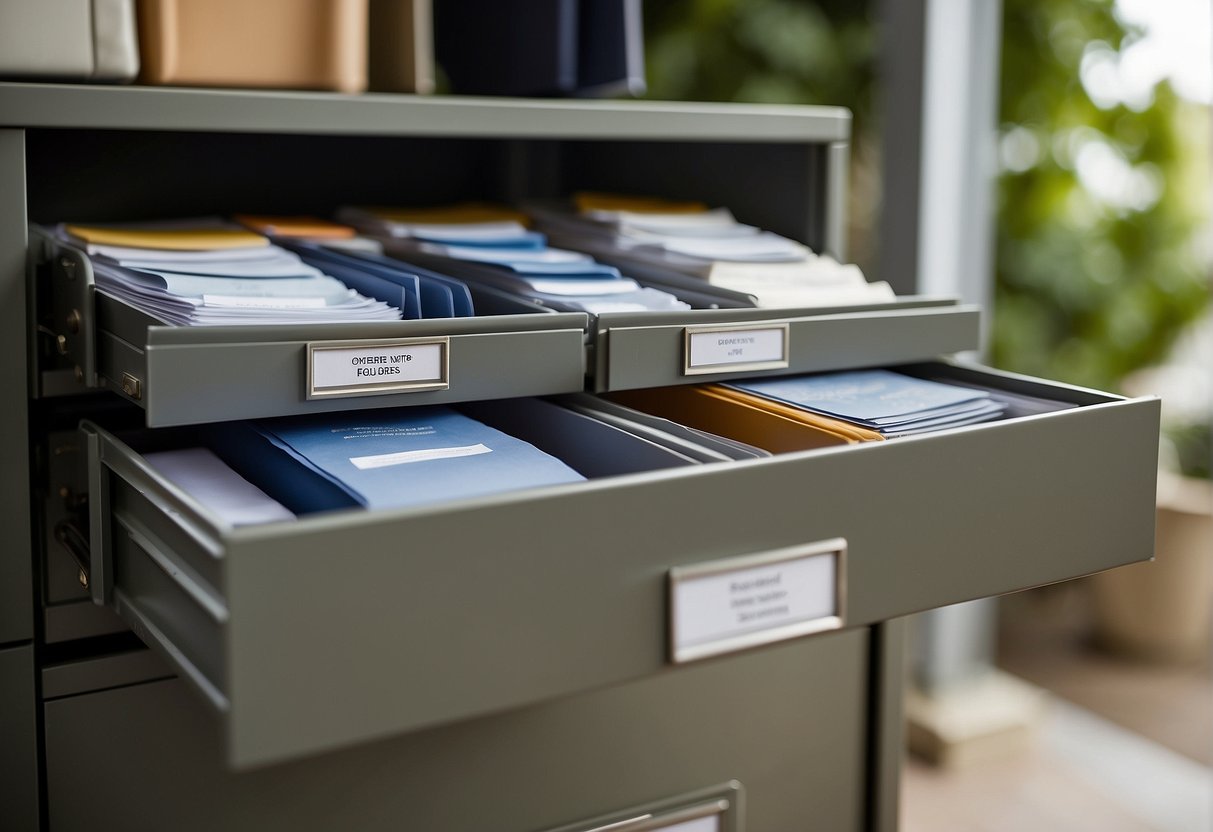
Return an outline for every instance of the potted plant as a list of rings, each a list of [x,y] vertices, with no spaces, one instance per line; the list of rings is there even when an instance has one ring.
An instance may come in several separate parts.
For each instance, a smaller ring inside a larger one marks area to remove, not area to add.
[[[1163,399],[1163,439],[1160,455],[1155,561],[1109,571],[1093,578],[1096,641],[1110,650],[1143,658],[1167,661],[1198,661],[1208,657],[1213,626],[1213,483],[1209,479],[1213,458],[1213,378],[1207,365],[1178,363],[1163,369],[1141,372],[1127,381],[1130,388],[1156,391]],[[1194,351],[1194,356],[1213,356],[1213,325],[1207,325],[1195,342],[1207,341]]]

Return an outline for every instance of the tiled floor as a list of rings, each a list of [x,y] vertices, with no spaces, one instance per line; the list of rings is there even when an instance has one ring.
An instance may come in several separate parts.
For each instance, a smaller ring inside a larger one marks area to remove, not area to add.
[[[1121,660],[1093,649],[1086,631],[1085,596],[1082,586],[1067,586],[1004,600],[1000,666],[1052,692],[1052,702],[1029,751],[957,770],[941,770],[910,760],[903,779],[902,826],[904,832],[1165,832],[1208,832],[1213,829],[1213,676],[1207,666],[1178,667]]]

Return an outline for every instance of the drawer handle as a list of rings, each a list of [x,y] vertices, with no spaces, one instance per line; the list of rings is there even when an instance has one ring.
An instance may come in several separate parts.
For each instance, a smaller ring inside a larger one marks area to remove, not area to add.
[[[88,536],[89,566],[88,574],[91,594],[95,605],[108,606],[112,601],[112,588],[110,538],[111,528],[109,514],[110,505],[109,480],[102,462],[102,443],[95,427],[83,423],[81,427],[88,459],[88,506],[89,532]]]
[[[134,519],[118,514],[116,519],[130,540],[161,570],[191,598],[212,620],[221,625],[226,624],[229,618],[228,608],[196,579],[188,568],[180,564],[158,544],[152,534]]]
[[[89,589],[90,581],[90,564],[91,554],[87,535],[72,521],[60,520],[53,528],[54,539],[61,544],[73,560],[78,568],[78,580],[82,588]]]
[[[208,676],[191,661],[155,623],[142,613],[137,605],[131,604],[120,590],[114,590],[114,607],[131,625],[134,632],[149,645],[162,651],[165,658],[203,694],[220,713],[227,713],[230,709],[230,701],[218,686],[214,684]]]
[[[732,804],[725,797],[656,814],[651,812],[584,830],[584,832],[651,832],[655,832],[695,820],[716,815],[722,815],[730,810]]]
[[[585,830],[585,832],[626,832],[626,830],[635,828],[636,824],[649,820],[653,817],[651,813],[647,813],[634,817]]]

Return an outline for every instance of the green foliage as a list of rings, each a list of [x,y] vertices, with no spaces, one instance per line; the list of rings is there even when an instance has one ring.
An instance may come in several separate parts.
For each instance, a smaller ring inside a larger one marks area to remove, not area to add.
[[[1129,371],[1161,361],[1176,335],[1202,312],[1209,299],[1207,265],[1197,242],[1206,217],[1209,145],[1209,109],[1180,100],[1165,82],[1156,87],[1151,105],[1135,110],[1121,104],[1098,106],[1080,80],[1082,61],[1111,61],[1141,33],[1127,28],[1115,17],[1112,0],[1004,0],[1001,106],[1002,156],[1012,164],[1000,177],[996,297],[992,345],[994,364],[1020,371],[1114,390]],[[645,5],[650,96],[663,99],[840,104],[855,112],[855,162],[870,174],[878,168],[867,133],[871,128],[877,54],[871,3],[834,0],[651,0]],[[859,178],[855,201],[877,199]],[[1076,167],[1083,158],[1088,181],[1080,181]]]
[[[1118,23],[1109,0],[1005,0],[1001,103],[1004,173],[1000,181],[993,361],[1002,367],[1103,388],[1115,388],[1130,371],[1159,362],[1183,327],[1201,314],[1209,299],[1207,267],[1196,241],[1205,222],[1209,111],[1179,99],[1165,81],[1154,89],[1153,103],[1136,110],[1114,101],[1095,102],[1079,78],[1083,60],[1113,66],[1119,52],[1141,34]]]
[[[1211,467],[1213,463],[1213,431],[1207,422],[1202,424],[1187,424],[1166,429],[1165,434],[1173,449],[1180,473],[1188,477],[1208,479],[1213,478]]]
[[[731,101],[833,104],[850,107],[860,121],[870,112],[875,68],[875,39],[867,3],[830,0],[814,3],[797,0],[652,0],[645,4],[645,22],[648,45],[647,72],[651,97],[672,100]]]
[[[877,60],[872,3],[853,0],[826,0],[816,3],[799,0],[650,0],[644,4],[649,97],[664,100],[728,101],[776,104],[821,104],[846,106],[853,112],[851,194],[848,223],[852,258],[868,271],[876,259],[873,227],[879,202],[879,155],[873,136],[872,112]]]

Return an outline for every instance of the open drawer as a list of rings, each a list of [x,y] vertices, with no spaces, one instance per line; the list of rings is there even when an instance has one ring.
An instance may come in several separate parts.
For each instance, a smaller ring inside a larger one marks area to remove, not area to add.
[[[939,356],[977,349],[979,342],[979,309],[950,299],[909,297],[875,305],[809,309],[700,309],[669,313],[603,313],[594,318],[593,391],[602,392],[735,379],[755,375],[784,375],[931,360]]]
[[[412,509],[340,512],[235,529],[222,526],[151,467],[130,444],[89,425],[92,586],[96,601],[113,606],[147,642],[162,650],[223,716],[230,764],[257,765],[668,671],[676,657],[671,647],[670,575],[748,556],[826,547],[846,555],[835,560],[839,603],[830,626],[853,628],[939,606],[1067,579],[1151,557],[1159,407],[1156,398],[1132,400],[980,369],[934,365],[935,370],[995,389],[1067,402],[1069,409],[882,442],[624,475]]]
[[[554,394],[581,390],[584,386],[587,315],[583,313],[557,313],[488,292],[476,295],[477,310],[488,313],[474,317],[337,324],[190,327],[168,325],[95,288],[89,258],[77,249],[51,240],[39,228],[31,228],[31,267],[42,293],[49,296],[49,309],[40,309],[41,322],[81,388],[107,388],[145,408],[147,426],[156,427],[275,416]],[[358,377],[359,362],[389,360],[403,355],[410,363],[387,383]]]

